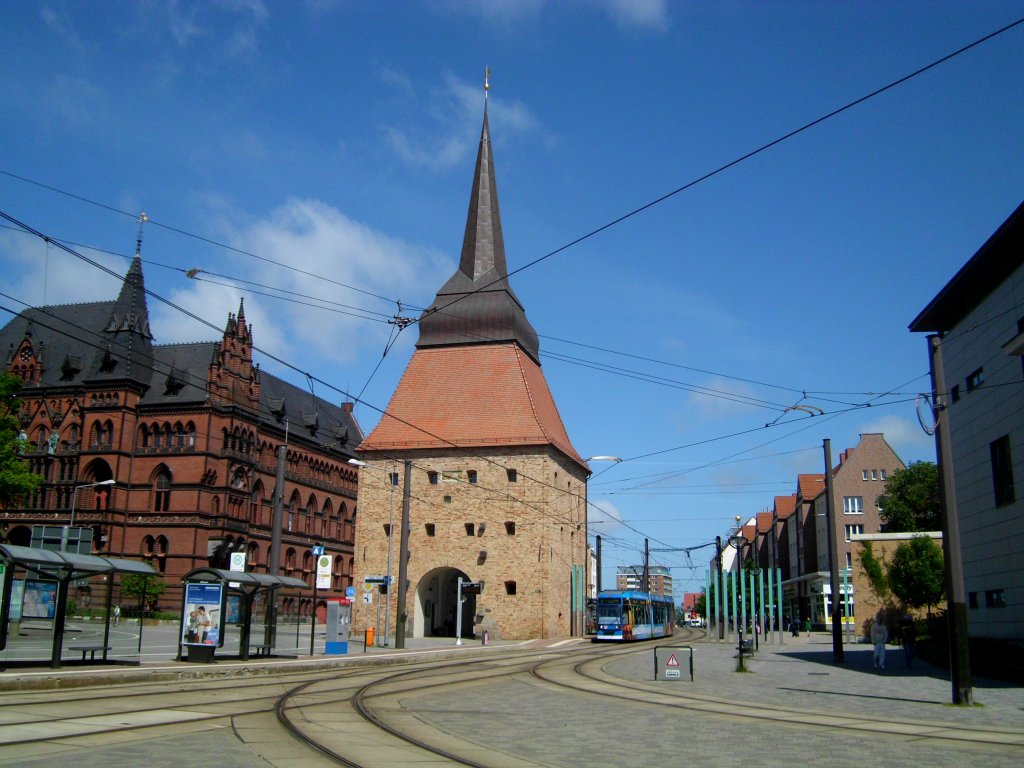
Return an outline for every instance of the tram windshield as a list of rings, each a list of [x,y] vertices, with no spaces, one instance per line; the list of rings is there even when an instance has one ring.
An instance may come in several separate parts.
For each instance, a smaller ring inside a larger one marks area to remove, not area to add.
[[[599,602],[598,607],[598,617],[599,621],[612,622],[620,622],[622,617],[622,605],[620,602],[606,603]]]

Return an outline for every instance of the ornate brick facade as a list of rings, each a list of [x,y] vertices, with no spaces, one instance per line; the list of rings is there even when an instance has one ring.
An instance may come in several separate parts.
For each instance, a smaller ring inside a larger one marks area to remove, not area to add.
[[[136,257],[116,301],[28,309],[0,330],[0,349],[7,348],[6,370],[22,377],[21,412],[26,458],[47,483],[23,508],[0,510],[0,522],[10,543],[29,545],[32,525],[66,525],[74,507],[75,525],[92,528],[95,554],[153,560],[170,586],[161,603],[177,606],[181,576],[197,566],[226,566],[231,551],[246,551],[248,571],[267,572],[277,448],[289,432],[280,572],[312,582],[315,569],[309,547],[320,542],[335,559],[332,587],[321,596],[340,596],[352,582],[357,472],[348,462],[362,437],[348,404],[338,408],[254,367],[252,328],[245,323],[244,305],[230,315],[220,342],[155,346],[150,335],[140,259]],[[291,602],[284,609],[309,611],[309,602]],[[107,479],[114,485],[80,488]]]

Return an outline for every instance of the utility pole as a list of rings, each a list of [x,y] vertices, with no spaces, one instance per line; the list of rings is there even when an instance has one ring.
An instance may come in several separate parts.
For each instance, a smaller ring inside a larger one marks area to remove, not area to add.
[[[833,652],[834,662],[839,663],[844,663],[844,652],[842,632],[842,611],[839,592],[840,586],[838,567],[835,515],[833,496],[830,439],[824,439],[825,478],[827,531],[828,543],[828,556],[830,575]]]
[[[953,704],[969,706],[973,705],[973,693],[968,641],[968,626],[959,529],[958,508],[955,490],[953,461],[949,432],[949,418],[946,403],[946,388],[940,335],[928,335],[931,369],[933,410],[935,421],[935,436],[940,484],[940,519],[943,536],[944,574],[947,599],[948,634]]]
[[[726,601],[724,580],[722,570],[722,543],[721,536],[717,535],[715,540],[716,548],[716,568],[718,584],[716,591],[716,600],[719,604],[718,617],[718,638],[720,642],[724,638],[724,626],[723,619],[727,606]]]
[[[287,447],[287,421],[285,442],[278,447],[275,488],[273,503],[271,530],[271,544],[268,559],[268,574],[272,576],[279,576],[281,544],[283,521],[283,502]],[[276,645],[277,611],[277,597],[275,589],[269,593],[265,609],[265,627],[264,644],[272,648]]]
[[[595,589],[597,595],[600,596],[601,588],[601,584],[602,548],[602,537],[598,534],[596,537],[596,580]]]
[[[404,480],[400,535],[397,607],[395,649],[404,649],[407,619],[406,612],[406,592],[409,533],[411,469],[413,464],[407,458],[404,462]],[[460,611],[462,606],[457,606]]]
[[[643,568],[641,590],[647,593],[650,593],[649,560],[649,540],[645,538]]]

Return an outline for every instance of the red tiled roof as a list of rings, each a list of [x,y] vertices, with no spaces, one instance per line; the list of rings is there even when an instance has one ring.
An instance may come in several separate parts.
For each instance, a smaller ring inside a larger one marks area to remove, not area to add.
[[[746,524],[742,526],[741,532],[745,539],[749,542],[753,542],[755,538],[756,532],[756,526],[752,524]]]
[[[779,520],[785,520],[795,512],[796,508],[796,493],[786,496],[774,496],[774,510],[776,515]]]
[[[759,512],[757,515],[757,529],[759,533],[765,533],[771,530],[773,519],[771,512]]]
[[[800,497],[805,501],[811,501],[825,491],[824,475],[823,472],[815,474],[798,474],[798,487]]]
[[[540,367],[514,343],[424,348],[415,351],[381,421],[359,447],[359,451],[383,451],[440,448],[470,448],[524,445],[551,445],[586,469],[586,465],[572,446]]]

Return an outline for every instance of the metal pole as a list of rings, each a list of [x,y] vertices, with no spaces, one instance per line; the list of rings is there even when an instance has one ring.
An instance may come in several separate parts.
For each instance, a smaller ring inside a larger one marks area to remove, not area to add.
[[[602,543],[602,537],[599,535],[596,536],[596,589],[595,589],[597,596],[600,596],[601,590]]]
[[[389,642],[390,624],[391,579],[392,561],[393,521],[394,513],[394,488],[396,484],[392,479],[392,476],[397,474],[389,471],[387,479],[389,487],[389,498],[390,502],[388,536],[388,550],[387,557],[385,621],[384,627],[383,646],[387,647]],[[379,623],[379,610],[378,612],[378,625]]]
[[[724,593],[723,588],[716,591],[716,600],[720,601],[716,612],[718,615],[718,640],[721,641],[724,636],[724,628],[723,621],[726,608]],[[720,536],[716,536],[716,573],[717,579],[720,585],[724,586],[722,575],[722,544]]]
[[[779,632],[779,642],[781,646],[785,643],[785,627],[783,627],[783,595],[782,572],[781,568],[776,568],[776,575],[777,603],[777,616]]]
[[[395,649],[405,649],[406,615],[407,567],[411,487],[411,473],[412,463],[407,458],[404,462],[404,480],[400,537],[399,566],[397,602],[396,636]]]
[[[461,635],[462,629],[462,590],[463,580],[460,575],[457,580],[457,593],[456,616],[456,646],[462,646],[462,641]]]
[[[940,335],[928,335],[930,355],[934,420],[940,484],[940,519],[943,536],[944,570],[946,592],[952,693],[952,703],[970,706],[974,703],[968,641],[968,624],[964,585],[957,499],[955,490],[953,457],[951,448],[944,367]]]
[[[310,656],[314,656],[315,626],[315,618],[318,593],[318,587],[315,570],[314,569],[313,588],[313,599],[311,607],[311,626],[310,649]]]
[[[286,462],[287,440],[286,436],[286,443],[279,446],[277,459],[275,492],[273,501],[271,527],[271,544],[268,559],[268,574],[272,576],[279,576],[283,517],[283,502]],[[275,589],[269,594],[265,612],[265,625],[264,644],[271,649],[276,645],[277,613],[277,594]]]
[[[644,557],[641,590],[647,593],[650,593],[649,576],[649,541],[645,537],[644,550]]]
[[[830,574],[830,585],[832,601],[831,610],[832,624],[833,656],[835,663],[842,663],[844,659],[844,653],[841,620],[842,616],[840,597],[838,593],[839,583],[835,515],[834,507],[831,462],[830,439],[824,439],[827,532],[828,540],[828,558]]]

